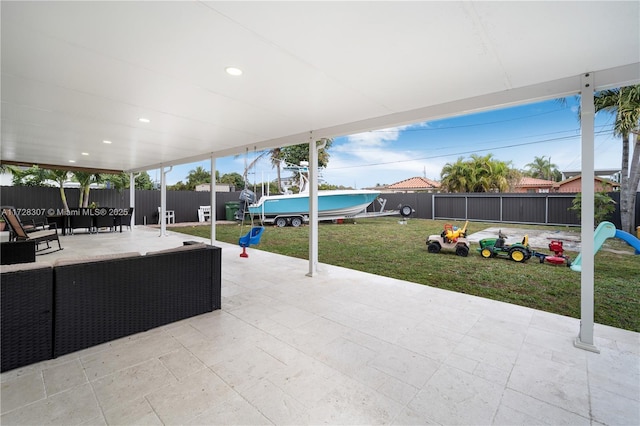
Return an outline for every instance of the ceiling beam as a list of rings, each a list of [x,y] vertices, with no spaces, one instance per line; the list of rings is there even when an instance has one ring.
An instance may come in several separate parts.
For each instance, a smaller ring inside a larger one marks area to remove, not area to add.
[[[93,173],[110,174],[119,174],[124,172],[123,170],[119,170],[96,168],[91,168],[75,166],[61,165],[48,164],[23,162],[19,161],[10,161],[0,160],[0,164],[5,165],[9,165],[29,168],[35,165],[42,169],[51,169],[64,170],[72,172],[77,171]]]

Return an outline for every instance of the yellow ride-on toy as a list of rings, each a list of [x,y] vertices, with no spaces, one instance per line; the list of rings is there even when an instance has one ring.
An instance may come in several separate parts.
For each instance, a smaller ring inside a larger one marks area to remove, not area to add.
[[[430,235],[426,242],[429,253],[438,253],[442,250],[454,251],[459,256],[467,257],[469,250],[469,244],[466,238],[466,231],[468,224],[467,220],[463,228],[459,228],[455,227],[450,224],[445,224],[443,232],[439,235]]]

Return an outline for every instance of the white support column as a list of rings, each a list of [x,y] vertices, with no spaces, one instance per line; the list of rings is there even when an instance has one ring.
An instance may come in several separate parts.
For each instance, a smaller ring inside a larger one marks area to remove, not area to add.
[[[582,193],[581,214],[581,250],[582,256],[581,279],[581,318],[579,334],[573,343],[575,347],[598,353],[599,351],[594,344],[594,252],[595,248],[594,237],[594,120],[595,113],[594,100],[594,80],[593,73],[585,73],[581,79],[581,137],[582,141],[581,188]]]
[[[313,277],[318,270],[318,148],[316,142],[313,138],[313,134],[310,132],[309,151],[309,236],[309,271],[307,276]]]
[[[216,188],[216,182],[215,178],[216,174],[216,159],[212,153],[211,158],[211,168],[210,166],[211,174],[210,197],[210,204],[211,208],[210,212],[211,232],[211,245],[214,245],[216,238]]]
[[[160,230],[160,236],[166,236],[166,179],[166,175],[172,170],[172,166],[167,169],[163,166],[161,166],[161,208],[159,214],[159,220],[161,225]]]
[[[132,172],[130,172],[130,199],[129,206],[130,208],[134,207],[134,214],[131,215],[130,226],[132,230],[135,226],[135,177],[141,173],[135,174]]]

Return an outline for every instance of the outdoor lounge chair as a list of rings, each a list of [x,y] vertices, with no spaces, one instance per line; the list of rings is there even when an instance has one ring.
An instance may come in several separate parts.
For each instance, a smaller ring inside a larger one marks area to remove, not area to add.
[[[22,226],[27,233],[33,232],[38,230],[42,230],[46,229],[46,223],[38,223],[33,219],[29,219],[25,220],[20,217],[17,213],[16,207],[10,206],[2,206],[2,210],[8,210],[15,216]],[[13,241],[16,240],[16,236],[11,227],[9,227],[9,241]]]
[[[62,249],[58,236],[57,229],[41,230],[27,233],[15,214],[14,216],[12,209],[2,209],[2,216],[12,231],[15,235],[17,240],[31,241],[35,242],[37,247],[42,243],[46,243],[47,249],[51,248],[49,241],[57,241],[59,247],[57,251]],[[41,251],[46,249],[36,249],[36,252]]]

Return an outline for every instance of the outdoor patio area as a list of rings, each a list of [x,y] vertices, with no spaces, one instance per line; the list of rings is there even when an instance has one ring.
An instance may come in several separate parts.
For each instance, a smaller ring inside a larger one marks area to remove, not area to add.
[[[579,320],[503,303],[327,265],[315,277],[307,277],[308,261],[248,249],[249,259],[239,257],[240,247],[216,242],[222,249],[222,309],[55,359],[2,373],[1,418],[2,425],[71,424],[422,424],[580,424],[640,425],[640,334],[600,325],[595,326],[595,343],[601,354],[591,353],[572,346],[579,329]],[[142,253],[182,245],[183,241],[199,238],[172,232],[162,238],[158,229],[140,226],[131,231],[61,236],[62,251],[36,257],[38,262],[98,254],[138,251]]]

